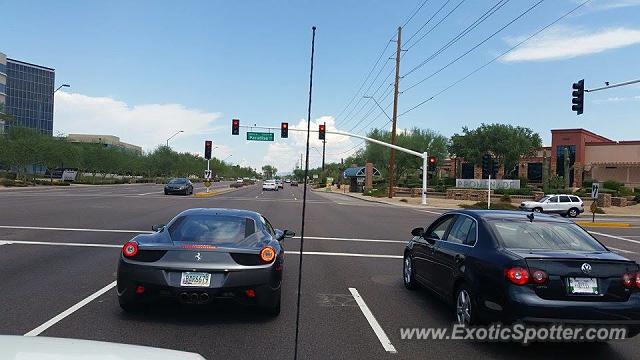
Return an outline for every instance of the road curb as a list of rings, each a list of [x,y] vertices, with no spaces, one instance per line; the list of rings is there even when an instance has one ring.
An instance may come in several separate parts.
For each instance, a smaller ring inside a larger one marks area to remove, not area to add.
[[[629,223],[611,222],[598,222],[580,221],[576,221],[575,223],[581,226],[586,227],[607,227],[620,228],[629,227],[630,225]]]
[[[234,188],[224,188],[218,191],[214,190],[208,193],[206,192],[202,192],[194,193],[194,197],[213,197],[218,195],[225,194],[232,192],[237,191],[244,188],[247,188],[253,185],[249,185],[249,186]]]
[[[369,202],[389,205],[414,209],[429,209],[452,210],[460,209],[461,208],[436,207],[428,205],[425,206],[421,205],[414,205],[398,203],[390,202],[379,200],[375,198],[361,197],[356,195],[352,195],[348,193],[344,193],[328,191],[324,191],[319,189],[314,189],[311,191],[319,193],[336,194]]]

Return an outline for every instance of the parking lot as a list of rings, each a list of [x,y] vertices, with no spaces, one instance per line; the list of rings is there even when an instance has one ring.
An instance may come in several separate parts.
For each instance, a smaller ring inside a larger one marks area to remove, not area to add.
[[[209,307],[157,306],[133,315],[124,313],[119,307],[114,287],[117,262],[122,244],[138,233],[149,232],[153,224],[165,223],[182,210],[195,207],[218,207],[250,209],[262,213],[278,228],[300,232],[302,187],[286,187],[278,192],[262,192],[258,185],[208,198],[163,195],[161,184],[16,189],[0,191],[0,329],[0,334],[31,335],[87,339],[145,345],[197,352],[208,358],[292,358],[294,346],[296,291],[300,238],[285,240],[286,256],[282,311],[278,318],[270,318],[254,310],[230,304]],[[518,344],[502,344],[449,340],[401,340],[400,329],[418,327],[450,327],[454,311],[425,290],[410,292],[404,288],[402,280],[402,253],[412,227],[425,226],[445,210],[408,208],[368,202],[339,195],[310,192],[308,196],[300,324],[300,359],[327,358],[493,358],[556,358],[636,358],[640,348],[640,338],[601,344],[534,344],[526,348]],[[590,228],[593,234],[610,248],[635,261],[640,261],[640,225],[636,218],[627,218],[632,226],[625,228]]]

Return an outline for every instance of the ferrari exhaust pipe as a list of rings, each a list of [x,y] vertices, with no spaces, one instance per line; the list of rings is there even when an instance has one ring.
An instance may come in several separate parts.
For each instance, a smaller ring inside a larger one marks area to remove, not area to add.
[[[201,303],[205,303],[209,301],[209,295],[206,293],[202,293],[201,295],[200,293],[200,297],[199,299]]]
[[[180,301],[184,303],[188,303],[189,301],[189,295],[185,292],[184,292],[179,295],[179,297]]]
[[[197,303],[199,297],[197,293],[192,293],[189,298],[190,302],[193,303]]]

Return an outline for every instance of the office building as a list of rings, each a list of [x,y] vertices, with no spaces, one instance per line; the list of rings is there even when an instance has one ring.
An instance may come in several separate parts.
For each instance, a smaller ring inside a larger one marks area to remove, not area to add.
[[[0,109],[2,109],[6,101],[6,82],[7,78],[6,69],[6,55],[0,52]],[[5,125],[4,121],[0,120],[0,133],[3,133]]]
[[[53,129],[53,118],[55,75],[54,69],[9,58],[0,53],[0,83],[4,81],[0,86],[0,101],[4,101],[4,111],[13,117],[12,124],[35,129],[44,134],[52,135]],[[10,124],[2,124],[5,129]]]

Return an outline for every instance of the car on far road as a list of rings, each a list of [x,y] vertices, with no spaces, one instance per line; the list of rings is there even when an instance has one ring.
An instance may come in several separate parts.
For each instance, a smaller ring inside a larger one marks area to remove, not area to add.
[[[281,179],[277,179],[276,182],[276,183],[278,187],[278,188],[282,189],[284,188],[283,181]]]
[[[117,294],[120,306],[125,311],[129,312],[138,310],[149,304],[162,301],[193,305],[205,305],[227,300],[254,307],[269,315],[276,316],[280,313],[281,301],[281,284],[283,276],[284,256],[283,239],[296,235],[292,231],[275,229],[261,214],[246,210],[206,208],[184,210],[166,224],[153,226],[154,233],[137,235],[122,246],[117,272]]]
[[[298,181],[294,179],[295,180],[291,180],[291,186],[296,186],[297,188],[298,184]]]
[[[408,290],[424,286],[453,305],[455,318],[458,324],[469,325],[494,323],[543,325],[560,324],[588,327],[627,327],[627,338],[637,335],[640,330],[640,266],[635,262],[613,252],[572,221],[544,214],[525,214],[519,211],[475,210],[446,212],[425,229],[420,227],[412,230],[413,237],[406,246],[403,259],[403,281]]]
[[[584,205],[582,200],[578,196],[563,194],[549,194],[537,201],[526,201],[521,203],[519,209],[527,211],[531,211],[541,213],[555,213],[564,216],[575,217],[584,212]]]
[[[264,191],[278,191],[278,185],[277,185],[275,180],[265,180],[264,182],[263,180],[262,189]]]
[[[288,177],[286,180],[285,178],[285,183],[291,183],[291,181]]]
[[[236,183],[241,184],[245,183],[243,182],[245,181],[241,178],[237,178],[239,179],[236,179]]]
[[[164,195],[175,194],[189,195],[193,194],[193,186],[192,182],[188,179],[184,178],[172,178],[164,187]]]

